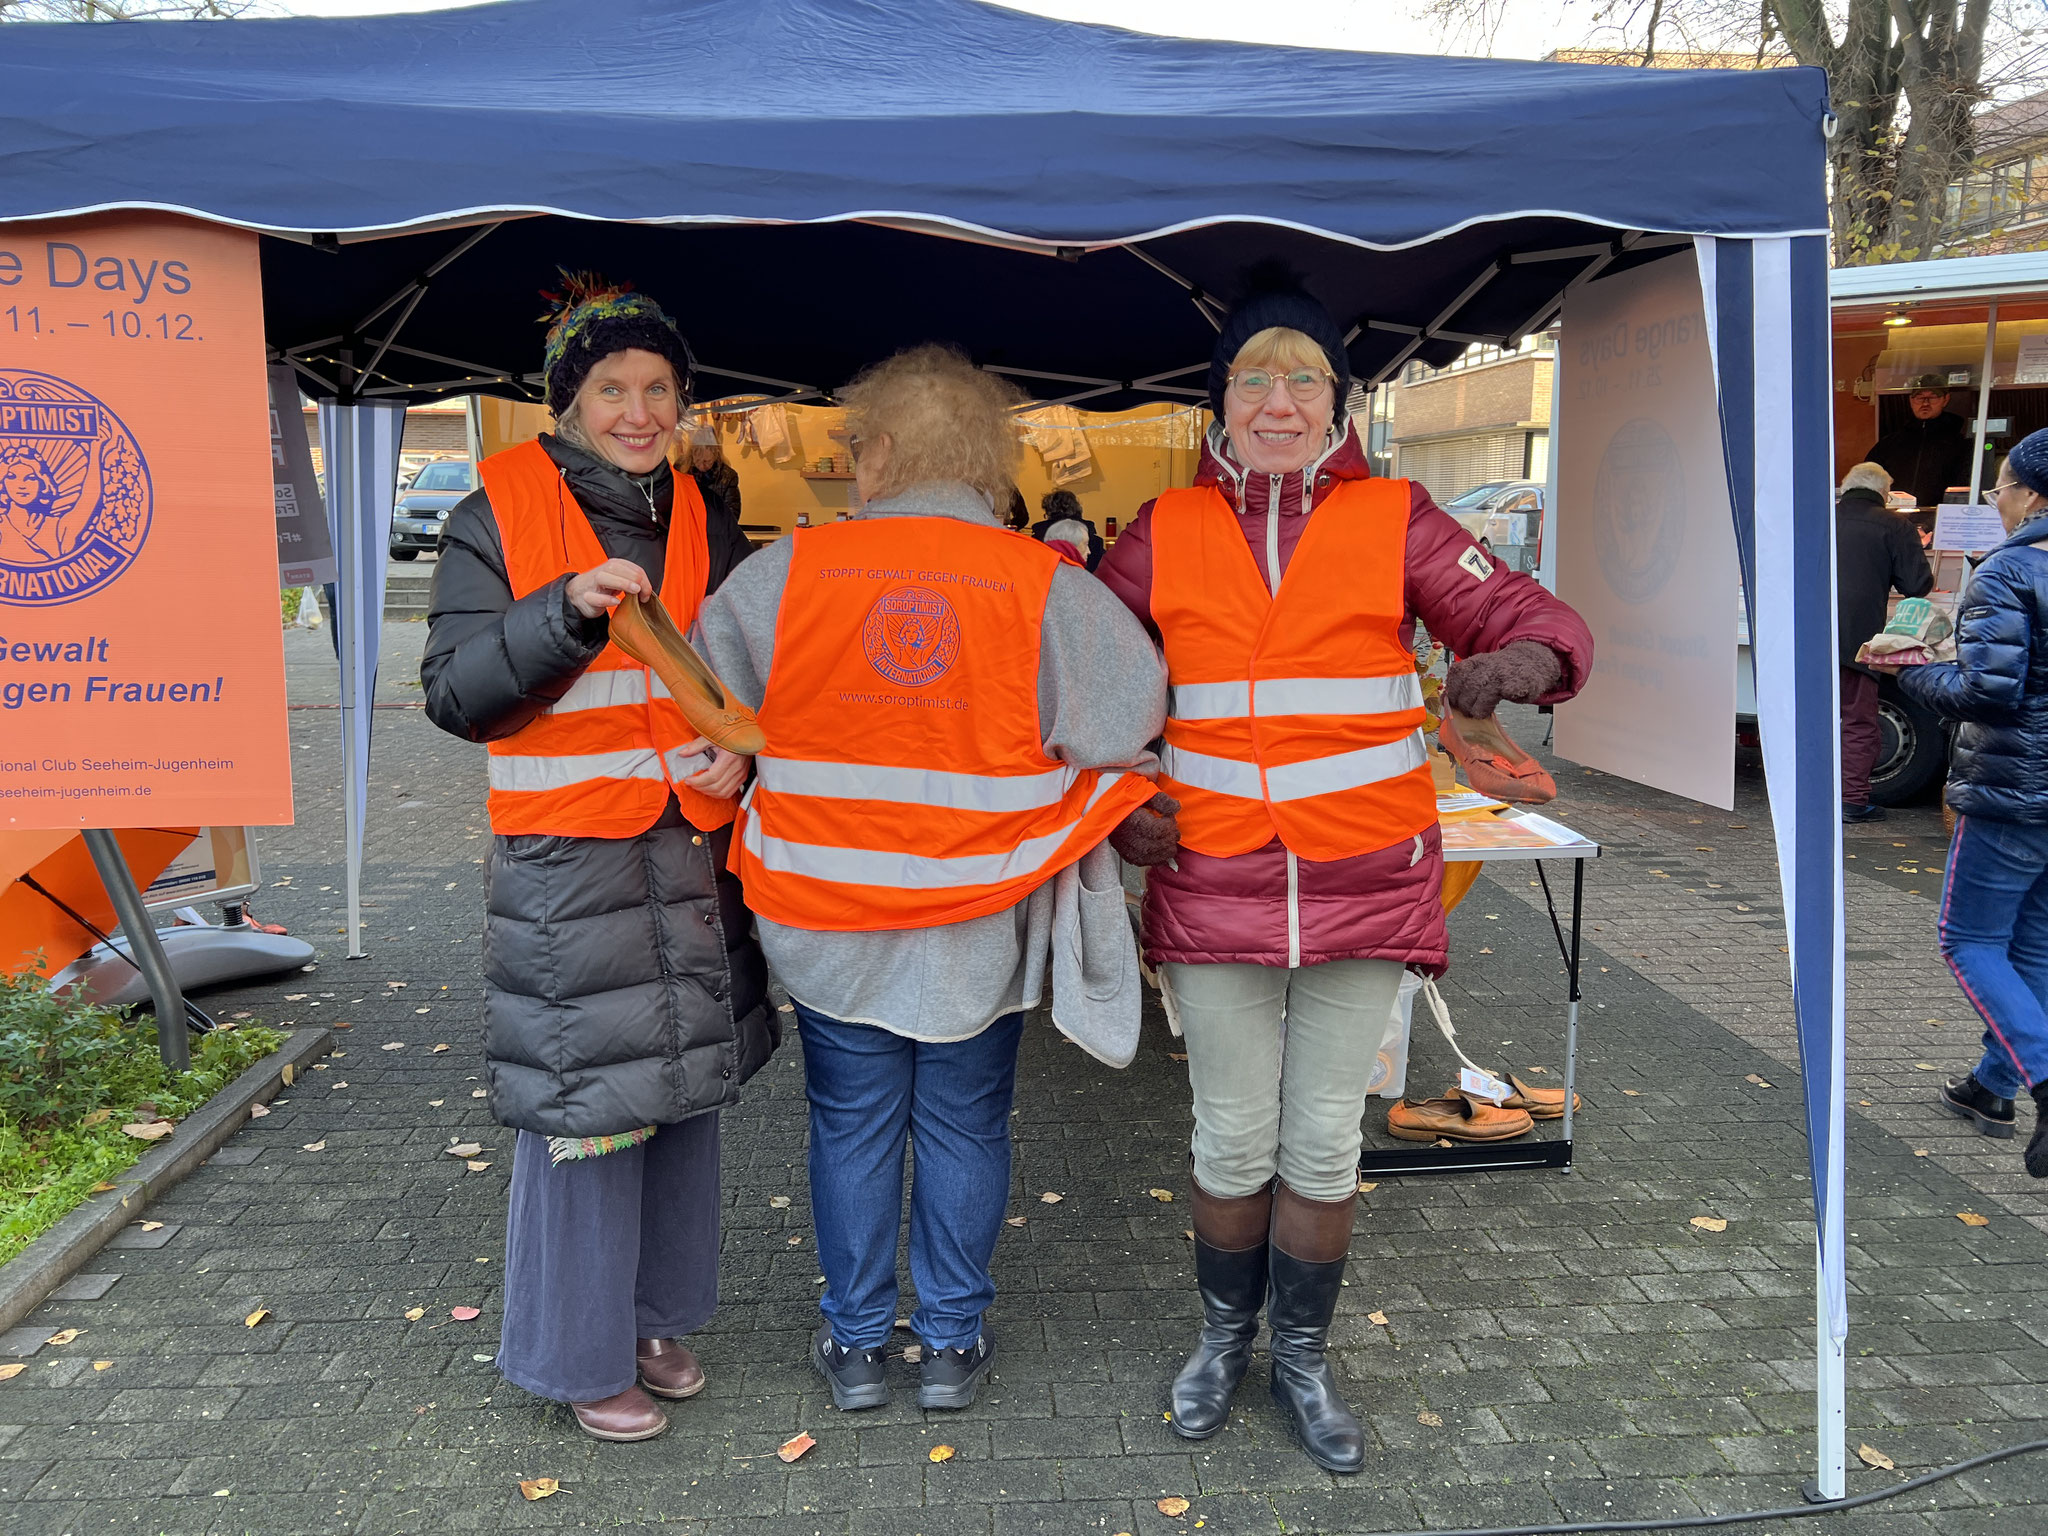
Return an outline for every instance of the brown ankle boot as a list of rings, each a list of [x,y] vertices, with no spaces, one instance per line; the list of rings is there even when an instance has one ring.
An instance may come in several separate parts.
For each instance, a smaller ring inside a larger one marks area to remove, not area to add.
[[[687,1399],[700,1393],[706,1384],[704,1373],[692,1352],[676,1340],[664,1338],[642,1338],[637,1341],[636,1356],[641,1382],[646,1390],[668,1399]]]
[[[651,1398],[636,1385],[611,1397],[591,1402],[570,1404],[579,1424],[586,1433],[597,1439],[615,1442],[631,1442],[651,1439],[663,1433],[669,1426],[667,1417]]]

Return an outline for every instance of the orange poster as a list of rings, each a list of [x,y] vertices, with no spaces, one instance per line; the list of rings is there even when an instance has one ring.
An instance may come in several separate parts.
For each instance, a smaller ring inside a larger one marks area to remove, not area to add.
[[[0,829],[290,823],[292,814],[257,236],[177,216],[128,214],[0,226]]]

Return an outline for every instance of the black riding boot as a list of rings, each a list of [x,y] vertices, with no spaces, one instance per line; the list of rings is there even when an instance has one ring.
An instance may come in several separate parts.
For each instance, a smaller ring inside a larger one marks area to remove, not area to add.
[[[1359,1422],[1341,1396],[1326,1356],[1330,1328],[1343,1281],[1355,1195],[1336,1202],[1311,1202],[1280,1183],[1276,1188],[1273,1230],[1269,1255],[1268,1323],[1271,1331],[1271,1392],[1289,1414],[1304,1449],[1321,1466],[1336,1473],[1356,1473],[1364,1463],[1364,1438]]]
[[[1266,1295],[1271,1190],[1232,1200],[1214,1196],[1193,1183],[1196,1275],[1205,1319],[1196,1348],[1172,1384],[1170,1428],[1182,1438],[1197,1440],[1210,1438],[1227,1424],[1231,1399],[1245,1373]]]
[[[2031,1089],[2037,1105],[2037,1118],[2036,1129],[2024,1153],[2024,1162],[2029,1173],[2034,1177],[2048,1179],[2048,1082]]]

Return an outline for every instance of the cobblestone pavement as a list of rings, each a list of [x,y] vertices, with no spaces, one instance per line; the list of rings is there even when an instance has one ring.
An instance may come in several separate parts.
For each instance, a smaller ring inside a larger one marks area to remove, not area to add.
[[[1341,1371],[1373,1440],[1364,1474],[1335,1480],[1294,1451],[1256,1362],[1229,1429],[1201,1447],[1175,1441],[1163,1424],[1164,1390],[1197,1318],[1185,1237],[1186,1072],[1156,1015],[1130,1070],[1102,1069],[1040,1022],[1027,1031],[1018,1095],[1015,1217],[998,1254],[998,1368],[976,1409],[946,1416],[906,1405],[915,1369],[897,1364],[898,1403],[867,1415],[838,1415],[803,1362],[818,1287],[804,1180],[800,1045],[792,1039],[728,1118],[724,1306],[697,1344],[712,1385],[647,1446],[601,1446],[493,1373],[509,1135],[487,1121],[477,1093],[483,756],[404,708],[379,712],[368,884],[369,958],[339,954],[340,830],[331,708],[294,711],[300,823],[263,833],[264,912],[321,946],[316,970],[210,997],[216,1010],[337,1027],[336,1053],[148,1214],[162,1229],[128,1232],[21,1335],[83,1329],[72,1344],[34,1346],[23,1373],[0,1385],[0,1527],[9,1532],[376,1533],[656,1527],[696,1536],[1024,1536],[1028,1533],[1361,1532],[1692,1514],[1793,1504],[1812,1457],[1810,1208],[1768,840],[1752,779],[1733,817],[1570,770],[1562,813],[1613,844],[1592,874],[1576,1171],[1381,1180],[1363,1199],[1338,1335]],[[1973,1035],[1933,954],[1927,897],[1852,879],[1852,1009],[1850,1437],[1895,1459],[1895,1474],[1852,1464],[1852,1492],[2040,1432],[2048,1406],[2047,1242],[2010,1145],[1977,1147],[1923,1109],[1934,1075],[1967,1065]],[[1450,1002],[1474,1056],[1559,1072],[1562,968],[1523,868],[1496,866],[1457,912]],[[1784,1532],[1987,1536],[2048,1531],[2048,1462],[2009,1463],[1852,1517],[1779,1524]],[[331,656],[320,633],[289,635],[295,701],[332,704]],[[393,626],[386,698],[404,704],[422,630]],[[1412,1086],[1449,1081],[1449,1052],[1418,1035]],[[1856,832],[1854,850],[1897,866],[1883,827]],[[771,1453],[801,1428],[819,1444],[793,1467]],[[518,1480],[557,1477],[563,1493],[528,1504]],[[478,1172],[443,1151],[463,1138],[483,1144]]]

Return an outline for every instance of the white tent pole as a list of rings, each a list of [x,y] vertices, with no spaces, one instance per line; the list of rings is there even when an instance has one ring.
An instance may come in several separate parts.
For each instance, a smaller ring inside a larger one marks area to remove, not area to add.
[[[360,455],[360,411],[354,404],[336,406],[335,460],[329,467],[337,529],[337,617],[342,620],[340,699],[345,830],[347,951],[350,958],[363,957],[360,922],[362,821],[363,807],[357,789],[357,769],[363,725],[356,706],[366,624],[371,618],[364,612],[360,506],[358,494]]]
[[[1820,1244],[1816,1242],[1817,1437],[1817,1479],[1810,1492],[1819,1496],[1815,1502],[1842,1499],[1846,1493],[1846,1339],[1832,1336],[1827,1306],[1828,1278]],[[1839,1230],[1834,1235],[1839,1241],[1845,1234]]]
[[[1982,479],[1987,435],[1989,406],[1998,326],[1999,306],[1994,302],[1989,306],[1986,335],[1978,389],[1974,436],[1974,450],[1970,480],[1969,501],[1973,505],[1978,503],[1983,489]]]

